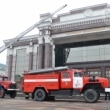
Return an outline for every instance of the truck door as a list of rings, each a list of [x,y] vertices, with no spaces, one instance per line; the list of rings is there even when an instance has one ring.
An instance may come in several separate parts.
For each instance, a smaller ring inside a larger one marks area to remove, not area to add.
[[[61,75],[61,88],[65,89],[70,88],[72,88],[72,78],[70,72],[69,72],[65,71],[67,72],[62,72]]]
[[[73,72],[73,88],[82,88],[83,86],[83,78],[81,72]]]

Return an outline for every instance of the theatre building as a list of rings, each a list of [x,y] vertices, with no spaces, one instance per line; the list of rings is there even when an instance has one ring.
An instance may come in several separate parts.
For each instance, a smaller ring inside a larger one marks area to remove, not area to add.
[[[67,65],[71,68],[80,69],[84,69],[87,73],[88,75],[92,75],[104,77],[108,78],[110,82],[110,5],[105,3],[106,4],[102,4],[75,9],[71,10],[66,13],[61,14],[56,17],[52,17],[47,20],[43,23],[41,24],[37,27],[35,27],[39,29],[39,34],[27,36],[25,36],[18,41],[11,45],[7,50],[7,55],[6,72],[9,77],[10,80],[15,81],[20,84],[22,79],[22,74],[24,70],[31,70],[45,68],[61,66]],[[40,19],[41,19],[49,15],[51,13],[46,13],[44,14],[40,14]],[[6,46],[10,41],[12,39],[8,39],[3,41]]]

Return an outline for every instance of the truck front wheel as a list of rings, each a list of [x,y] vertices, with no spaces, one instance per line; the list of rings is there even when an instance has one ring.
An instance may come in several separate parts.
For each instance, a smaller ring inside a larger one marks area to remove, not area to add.
[[[2,86],[2,89],[0,91],[0,98],[4,98],[5,96],[5,90]]]
[[[11,98],[15,98],[16,96],[16,91],[10,91],[10,96]]]
[[[35,100],[40,101],[42,101],[46,99],[46,94],[45,90],[41,89],[37,89],[34,94]]]
[[[87,89],[84,93],[84,98],[86,102],[93,103],[97,101],[99,96],[98,95],[97,91],[93,89]]]

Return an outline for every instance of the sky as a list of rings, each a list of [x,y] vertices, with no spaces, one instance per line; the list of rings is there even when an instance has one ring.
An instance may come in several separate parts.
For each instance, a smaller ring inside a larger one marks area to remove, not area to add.
[[[67,7],[63,9],[54,16],[57,16],[57,14],[65,13],[70,11],[70,10],[79,8],[89,6],[105,3],[106,3],[110,4],[110,0],[0,0],[0,47],[4,45],[3,40],[4,40],[16,37],[18,35],[25,30],[31,26],[36,23],[40,20],[40,14],[46,13],[49,12],[51,13],[52,12],[59,8],[65,4],[67,4]],[[6,64],[7,49],[1,53],[0,54],[0,63]],[[39,31],[36,27],[34,30],[27,34],[27,35],[31,35],[38,34]]]

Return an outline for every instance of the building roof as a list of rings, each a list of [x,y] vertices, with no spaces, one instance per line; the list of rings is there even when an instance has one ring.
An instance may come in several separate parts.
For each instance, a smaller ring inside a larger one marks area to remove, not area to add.
[[[6,65],[5,64],[1,64],[0,62],[0,70],[6,70]]]

